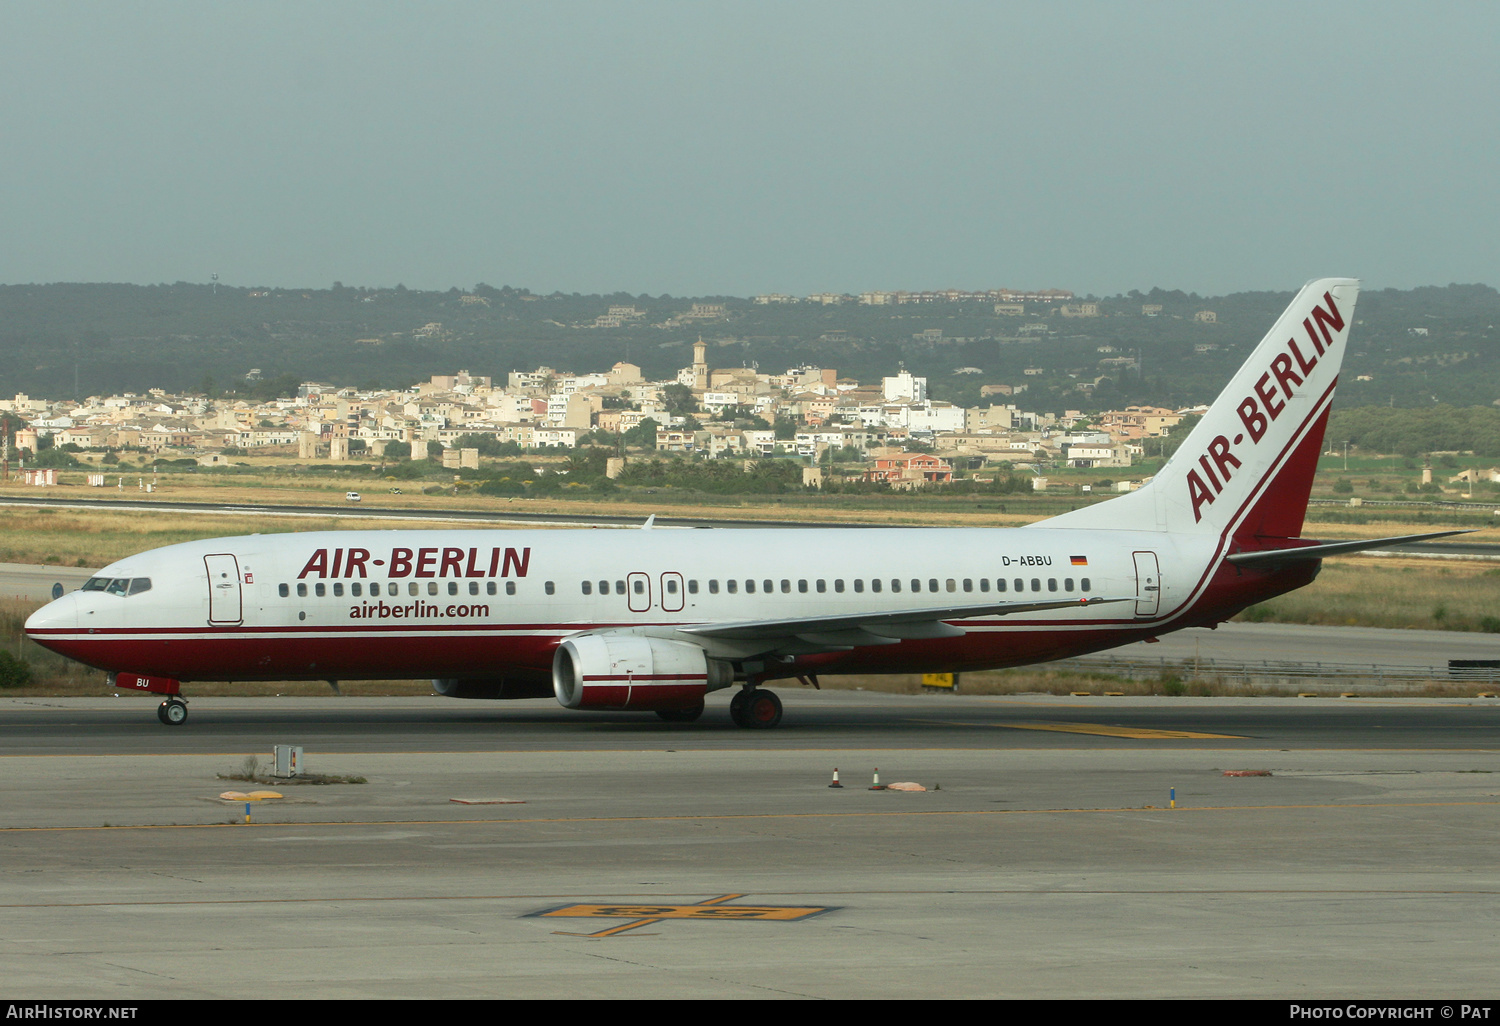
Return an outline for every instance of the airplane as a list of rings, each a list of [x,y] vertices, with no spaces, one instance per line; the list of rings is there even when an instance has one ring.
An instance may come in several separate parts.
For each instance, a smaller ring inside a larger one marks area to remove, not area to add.
[[[1141,489],[1025,527],[736,530],[359,531],[253,535],[177,544],[121,559],[30,617],[24,630],[36,643],[108,673],[114,687],[162,694],[158,718],[175,726],[188,716],[182,681],[430,679],[441,696],[481,699],[552,697],[569,710],[651,711],[668,722],[694,722],[709,692],[736,687],[729,716],[740,728],[774,728],[784,711],[771,680],[818,685],[818,675],[975,671],[1051,661],[1227,620],[1246,607],[1312,582],[1324,558],[1459,531],[1329,544],[1302,537],[1304,516],[1359,289],[1354,279],[1328,278],[1306,284],[1167,463]]]

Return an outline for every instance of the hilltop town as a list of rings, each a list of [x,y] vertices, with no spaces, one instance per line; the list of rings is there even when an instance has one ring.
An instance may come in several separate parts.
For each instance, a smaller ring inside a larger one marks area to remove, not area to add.
[[[1008,400],[1025,385],[992,385],[980,389],[987,404],[967,407],[930,398],[926,379],[903,370],[874,384],[840,378],[835,368],[796,367],[779,374],[709,366],[706,342],[693,346],[693,362],[668,380],[646,380],[637,365],[621,361],[604,373],[576,374],[547,367],[511,372],[504,384],[461,370],[400,391],[364,390],[308,381],[294,397],[263,400],[174,395],[158,389],[70,401],[17,396],[0,404],[17,426],[10,440],[23,467],[40,470],[74,465],[73,454],[102,453],[107,463],[120,451],[193,458],[205,466],[223,465],[238,456],[275,454],[319,462],[431,460],[446,468],[479,470],[481,458],[599,446],[618,454],[609,476],[616,477],[628,451],[711,458],[800,458],[803,485],[821,487],[828,475],[905,489],[940,486],[965,478],[991,480],[996,469],[1033,472],[1035,488],[1046,488],[1045,468],[1130,468],[1147,440],[1166,436],[1190,411],[1140,406],[1088,416],[1077,410],[1058,415],[1021,410]]]

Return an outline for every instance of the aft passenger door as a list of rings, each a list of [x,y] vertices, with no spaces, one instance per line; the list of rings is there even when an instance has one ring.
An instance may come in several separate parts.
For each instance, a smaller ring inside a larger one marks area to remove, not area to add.
[[[208,575],[209,601],[209,623],[219,625],[240,624],[243,619],[242,595],[237,558],[231,554],[211,554],[204,557]]]
[[[1157,615],[1159,610],[1161,589],[1158,559],[1154,552],[1140,551],[1133,553],[1137,579],[1136,617],[1152,617]]]

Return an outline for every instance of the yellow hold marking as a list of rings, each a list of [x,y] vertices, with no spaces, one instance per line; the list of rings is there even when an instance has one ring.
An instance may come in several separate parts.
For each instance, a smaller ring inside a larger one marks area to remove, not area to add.
[[[1134,739],[1238,739],[1243,736],[1209,733],[1082,723],[1029,723],[1007,722],[994,725],[1014,729],[1041,730],[1105,736]]]

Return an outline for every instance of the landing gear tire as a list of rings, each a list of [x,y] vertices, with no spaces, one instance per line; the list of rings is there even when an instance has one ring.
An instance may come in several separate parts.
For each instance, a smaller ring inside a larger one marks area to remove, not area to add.
[[[739,727],[752,729],[769,729],[778,725],[782,717],[782,705],[777,695],[772,691],[755,688],[740,691],[731,701],[730,712],[733,722]]]
[[[158,709],[158,717],[163,724],[175,726],[183,723],[187,717],[188,713],[186,703],[176,698],[162,702]]]
[[[655,711],[658,717],[667,723],[688,723],[695,722],[702,714],[705,706],[701,700],[695,706],[683,709],[673,709],[669,710],[661,709]]]

